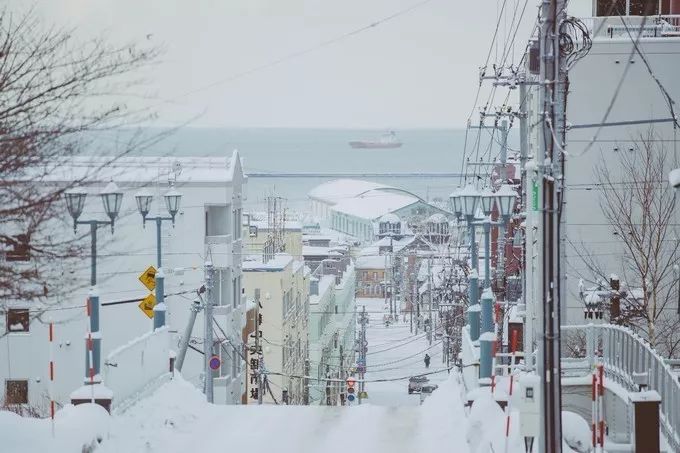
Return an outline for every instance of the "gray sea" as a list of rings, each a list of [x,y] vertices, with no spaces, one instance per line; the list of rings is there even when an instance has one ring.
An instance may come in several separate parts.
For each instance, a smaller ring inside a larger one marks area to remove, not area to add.
[[[379,182],[406,189],[419,195],[424,199],[445,198],[460,182],[466,135],[465,129],[407,129],[394,131],[403,145],[400,149],[354,149],[349,146],[348,141],[377,139],[386,131],[376,130],[327,129],[197,128],[188,127],[176,131],[159,143],[144,150],[143,154],[158,155],[187,155],[208,156],[229,154],[237,148],[243,157],[245,173],[249,175],[247,209],[264,210],[264,197],[273,193],[286,199],[286,207],[303,212],[308,205],[307,194],[314,186],[337,177],[360,179]],[[468,152],[485,156],[498,154],[498,135],[492,141],[489,131],[470,132],[467,138]],[[148,129],[148,134],[159,133],[157,129]],[[511,134],[510,147],[516,141]]]

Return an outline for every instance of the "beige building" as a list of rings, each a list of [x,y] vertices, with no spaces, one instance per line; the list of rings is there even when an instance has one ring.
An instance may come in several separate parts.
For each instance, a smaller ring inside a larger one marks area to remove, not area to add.
[[[245,231],[244,238],[244,246],[247,253],[259,253],[263,250],[265,242],[268,238],[272,237],[272,230],[268,224],[267,220],[257,220],[257,215],[247,215],[243,218]],[[284,246],[283,252],[291,255],[297,259],[302,259],[302,225],[299,221],[286,220],[283,226],[280,230],[280,239]]]
[[[309,276],[303,262],[288,254],[277,254],[263,259],[262,255],[243,260],[243,272],[245,293],[249,300],[255,300],[256,290],[259,290],[260,297],[261,333],[260,343],[262,347],[261,354],[249,347],[247,364],[248,384],[249,391],[248,404],[256,403],[257,398],[253,390],[257,389],[257,379],[256,370],[260,365],[259,361],[263,360],[267,383],[263,398],[264,403],[280,403],[287,400],[289,404],[304,404],[306,397],[304,379],[297,377],[305,375],[305,362],[308,356]],[[254,338],[250,338],[249,345],[254,345]]]

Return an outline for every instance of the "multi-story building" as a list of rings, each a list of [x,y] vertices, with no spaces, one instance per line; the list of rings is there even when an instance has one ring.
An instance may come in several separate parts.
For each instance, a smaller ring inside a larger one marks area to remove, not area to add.
[[[305,381],[302,377],[305,373],[305,363],[308,356],[309,277],[303,261],[294,259],[290,254],[268,255],[264,253],[260,256],[249,256],[243,262],[244,287],[248,298],[256,301],[256,296],[259,292],[259,309],[262,353],[248,351],[248,375],[253,377],[260,366],[259,360],[263,360],[267,383],[262,397],[264,402],[270,403],[286,401],[290,404],[304,404],[306,396]],[[251,391],[248,400],[249,405],[256,402],[258,395]],[[249,380],[249,387],[254,390],[257,386],[257,378]],[[254,345],[254,339],[249,344]]]
[[[341,258],[323,261],[313,272],[310,282],[310,361],[309,373],[316,379],[310,380],[310,404],[339,405],[344,397],[344,386],[326,379],[344,379],[349,375],[351,368],[355,366],[355,341],[356,327],[355,280],[356,276],[354,267],[349,256],[345,255]]]
[[[389,265],[387,255],[367,255],[363,256],[358,256],[356,260],[357,286],[357,297],[368,298],[385,298],[385,270]]]
[[[100,298],[101,372],[104,382],[113,392],[114,405],[131,395],[118,390],[116,382],[107,382],[108,369],[123,371],[125,364],[105,362],[109,353],[152,331],[153,322],[137,305],[150,293],[137,278],[151,265],[156,266],[156,229],[148,223],[144,229],[135,201],[135,194],[144,186],[156,195],[149,216],[167,215],[162,197],[172,184],[182,194],[181,205],[174,222],[163,222],[161,232],[162,254],[170,344],[164,347],[176,349],[189,318],[191,301],[204,283],[204,264],[206,255],[216,267],[215,318],[220,329],[229,337],[222,350],[222,366],[215,373],[215,403],[238,403],[244,390],[244,378],[239,339],[245,321],[244,300],[241,296],[241,240],[240,217],[244,179],[238,154],[223,158],[177,158],[125,157],[105,166],[94,179],[87,179],[83,188],[90,193],[80,219],[107,219],[97,192],[113,178],[124,194],[121,212],[116,220],[114,233],[109,227],[98,228],[97,289]],[[20,403],[39,409],[46,407],[48,382],[48,322],[54,322],[54,360],[56,369],[53,395],[58,404],[68,403],[71,392],[83,385],[85,348],[84,337],[89,328],[85,306],[89,291],[90,256],[84,256],[70,269],[63,269],[70,280],[83,283],[67,290],[68,297],[50,296],[40,301],[2,301],[0,323],[0,382],[4,383],[0,401],[6,401],[7,388],[20,389]],[[107,158],[83,158],[51,175],[51,183],[59,186],[71,183],[107,162]],[[189,351],[183,369],[184,378],[202,387],[203,356]],[[53,233],[73,238],[73,222],[64,206],[64,220],[56,223]],[[204,322],[200,312],[191,338],[202,339]],[[89,249],[90,236],[82,225],[78,231]],[[131,391],[145,382],[124,382],[124,386]],[[133,381],[137,378],[136,369],[130,369],[126,375]],[[27,261],[7,263],[13,265],[31,265],[29,256]]]
[[[624,276],[629,287],[641,286],[641,282],[627,267],[626,252],[621,244],[620,234],[606,218],[603,211],[604,191],[600,169],[606,168],[612,186],[633,189],[636,184],[622,166],[621,161],[642,158],[643,140],[651,132],[651,144],[659,154],[665,148],[669,169],[677,158],[676,151],[677,130],[672,119],[674,114],[669,104],[680,98],[680,60],[673,57],[680,49],[678,18],[680,7],[677,1],[643,2],[575,0],[569,2],[568,14],[583,18],[592,39],[592,49],[570,69],[566,117],[571,126],[567,131],[566,183],[565,202],[562,213],[563,247],[566,275],[563,287],[567,310],[563,314],[569,322],[583,321],[584,306],[580,296],[579,282],[581,278],[588,286],[599,280],[608,280],[611,274]],[[531,235],[540,238],[540,193],[533,202],[530,182],[527,212],[526,270],[529,287],[527,294],[530,302],[540,303],[540,287],[531,287],[532,282],[540,282],[541,244],[532,242]],[[528,87],[529,124],[536,124],[543,109],[539,104],[538,86]],[[541,164],[543,158],[540,153],[541,127],[535,127],[529,131],[529,157]],[[538,79],[536,52],[531,52],[528,61],[527,73],[529,78]],[[658,181],[655,190],[670,190],[664,181]],[[678,298],[676,284],[669,297]]]

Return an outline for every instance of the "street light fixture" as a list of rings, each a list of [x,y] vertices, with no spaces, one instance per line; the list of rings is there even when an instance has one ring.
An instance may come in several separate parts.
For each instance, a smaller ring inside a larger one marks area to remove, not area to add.
[[[493,209],[494,202],[496,198],[496,194],[489,189],[489,188],[485,188],[480,195],[481,208],[485,216],[489,216],[492,213]]]
[[[64,193],[66,201],[67,208],[69,213],[74,221],[74,232],[76,231],[77,225],[77,219],[79,218],[83,211],[87,195],[87,192],[82,188],[76,188],[69,190]]]
[[[509,219],[512,214],[517,197],[517,193],[513,190],[511,186],[504,183],[495,194],[497,206],[500,214],[503,218],[504,223],[508,223]]]
[[[113,232],[115,218],[118,216],[121,206],[123,197],[123,193],[112,180],[100,193],[101,198],[104,206],[105,211],[111,220],[110,224]]]
[[[89,225],[91,241],[91,272],[90,279],[91,287],[88,298],[89,326],[90,338],[86,339],[86,349],[91,350],[91,354],[86,354],[85,361],[85,383],[92,385],[99,382],[95,381],[95,377],[101,375],[101,344],[102,340],[99,328],[99,312],[100,307],[97,286],[97,230],[99,226],[110,225],[113,233],[115,219],[119,214],[122,202],[123,194],[115,183],[111,182],[99,193],[109,220],[79,220],[84,208],[88,193],[82,188],[76,188],[69,190],[64,193],[67,209],[74,222],[74,234],[78,225]]]
[[[468,185],[457,194],[461,202],[462,212],[466,217],[469,221],[473,220],[476,214],[478,205],[480,200],[480,195],[478,191],[477,191],[472,184]]]
[[[172,218],[173,226],[175,217],[179,210],[182,194],[173,187],[164,195],[164,196],[167,209],[170,214]]]
[[[135,196],[136,201],[138,209],[143,218],[143,223],[145,226],[146,216],[149,214],[153,197],[150,191],[146,189],[141,189]]]
[[[156,304],[154,305],[153,330],[165,326],[165,315],[166,307],[164,303],[164,273],[162,268],[161,239],[161,226],[163,221],[171,221],[174,228],[175,222],[175,218],[179,210],[182,194],[173,187],[164,195],[165,205],[171,217],[165,217],[158,215],[149,219],[156,222],[156,241],[157,263],[158,268],[155,275]],[[144,227],[149,213],[151,210],[151,205],[154,197],[148,189],[141,189],[135,196],[138,209],[143,219],[143,225]]]
[[[460,219],[462,215],[462,210],[460,197],[460,193],[461,189],[457,188],[450,196],[450,200],[452,205],[453,211],[457,219],[460,220]]]

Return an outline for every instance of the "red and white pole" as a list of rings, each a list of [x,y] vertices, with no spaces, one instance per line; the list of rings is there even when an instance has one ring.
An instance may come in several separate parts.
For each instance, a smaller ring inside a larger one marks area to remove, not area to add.
[[[601,363],[598,367],[598,385],[598,393],[599,405],[598,409],[599,423],[599,436],[600,450],[604,451],[605,430],[604,411],[604,367]]]
[[[517,333],[518,333],[515,329],[512,333],[511,346],[511,362],[508,368],[508,373],[510,381],[509,386],[508,400],[506,406],[506,415],[505,438],[505,446],[504,451],[507,453],[509,446],[510,421],[511,413],[511,404],[513,392],[514,384],[514,376],[512,371],[515,362],[517,345]]]
[[[598,388],[598,380],[596,372],[593,372],[592,377],[592,397],[591,410],[592,414],[591,418],[592,436],[592,446],[594,451],[597,447],[597,434],[598,426],[597,422],[598,418],[597,412],[598,404],[597,400]]]
[[[88,297],[87,304],[88,325],[88,338],[87,345],[89,361],[89,367],[88,372],[90,380],[91,392],[91,403],[95,404],[94,387],[94,371],[93,348],[93,344],[91,328],[89,326],[91,326],[91,303]]]
[[[48,391],[50,399],[50,408],[51,428],[52,438],[55,434],[54,425],[55,413],[54,390],[54,349],[53,345],[54,337],[54,329],[53,322],[50,322],[49,327],[49,382]]]

